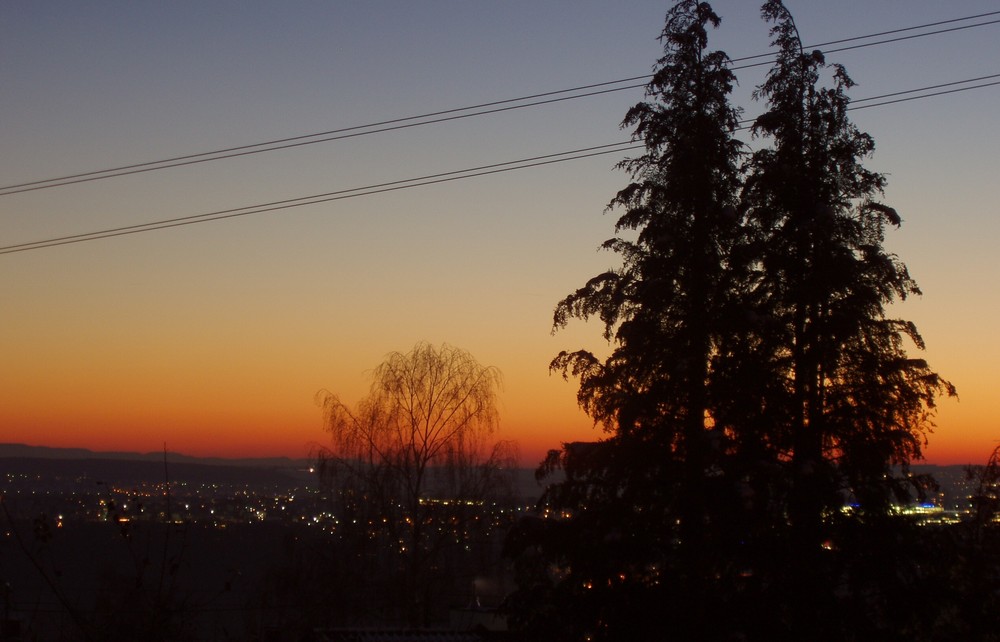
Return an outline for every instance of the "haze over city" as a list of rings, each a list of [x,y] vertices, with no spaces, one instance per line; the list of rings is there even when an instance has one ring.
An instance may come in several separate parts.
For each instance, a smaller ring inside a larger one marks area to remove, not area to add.
[[[298,207],[15,253],[21,244],[434,175],[628,141],[618,125],[659,54],[665,2],[644,0],[620,6],[602,2],[470,4],[443,3],[135,3],[9,2],[0,7],[1,146],[0,183],[6,186],[324,132],[623,79],[604,94],[268,152],[29,191],[0,190],[0,295],[4,302],[4,332],[0,339],[0,441],[103,450],[170,451],[209,456],[305,456],[327,440],[315,394],[326,388],[350,403],[366,394],[368,373],[391,351],[407,351],[420,341],[457,345],[503,373],[499,436],[519,442],[521,463],[532,466],[560,442],[598,438],[602,433],[576,405],[576,385],[547,370],[559,350],[607,346],[596,323],[551,333],[553,307],[561,298],[620,259],[597,248],[614,231],[603,207],[628,180],[614,165],[633,150]],[[998,88],[989,87],[854,110],[850,117],[877,142],[869,167],[889,175],[885,201],[902,215],[903,226],[887,235],[886,246],[905,262],[924,293],[891,311],[916,323],[928,345],[923,357],[958,388],[959,400],[943,399],[925,454],[931,464],[981,462],[1000,437],[993,391],[1000,351],[992,326],[998,303],[996,160],[1000,131],[994,127]],[[844,43],[848,46],[980,23],[984,26],[829,53],[855,79],[854,100],[996,75],[1000,49],[995,14],[975,20]],[[817,44],[993,12],[996,4],[985,0],[789,3],[806,43]],[[755,3],[730,0],[712,3],[724,19],[711,44],[735,59],[765,53],[768,32]],[[748,119],[760,112],[750,95],[767,66],[739,69],[736,98]]]

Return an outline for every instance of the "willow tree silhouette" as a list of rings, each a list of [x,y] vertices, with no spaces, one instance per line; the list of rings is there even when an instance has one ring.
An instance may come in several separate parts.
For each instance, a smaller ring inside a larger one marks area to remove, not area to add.
[[[841,66],[827,67],[821,52],[804,52],[792,17],[779,0],[767,1],[761,9],[779,53],[775,65],[754,96],[766,105],[752,131],[771,145],[746,155],[734,137],[739,112],[728,101],[734,78],[725,53],[707,50],[708,29],[720,23],[708,3],[681,0],[668,12],[661,38],[665,48],[643,102],[630,109],[623,122],[646,147],[644,155],[621,163],[633,178],[609,206],[623,212],[605,248],[621,254],[623,267],[600,274],[556,306],[555,328],[573,319],[599,318],[614,349],[603,362],[587,350],[559,354],[552,369],[580,378],[579,403],[609,434],[595,444],[571,444],[550,453],[539,474],[563,468],[565,480],[549,485],[540,505],[550,515],[526,519],[510,534],[508,550],[517,563],[520,589],[509,601],[514,624],[547,639],[773,638],[776,632],[816,638],[815,621],[847,603],[863,608],[850,626],[876,631],[892,622],[881,607],[843,596],[845,585],[883,597],[876,578],[857,573],[855,561],[868,559],[858,527],[878,529],[878,541],[891,541],[890,502],[906,490],[908,462],[918,457],[937,396],[955,391],[921,360],[906,356],[906,341],[924,347],[913,324],[886,316],[886,305],[919,291],[902,263],[882,247],[886,225],[899,225],[899,215],[878,200],[886,179],[861,165],[874,143],[847,119],[849,78]],[[839,637],[848,632],[829,625],[821,635]],[[856,508],[849,518],[841,510],[850,502]],[[819,84],[831,70],[833,87]]]
[[[353,411],[335,395],[323,390],[316,398],[323,408],[333,445],[318,452],[321,481],[332,493],[342,535],[358,557],[372,561],[360,576],[361,584],[371,586],[382,580],[379,599],[386,604],[379,618],[415,626],[428,626],[445,584],[453,580],[455,552],[480,551],[488,547],[490,526],[483,504],[508,503],[513,494],[512,472],[516,467],[515,445],[508,441],[492,441],[499,421],[495,400],[502,378],[497,368],[481,365],[469,352],[449,345],[436,346],[422,341],[407,353],[393,352],[373,371],[370,393]],[[372,596],[363,607],[372,608],[377,600]],[[467,581],[483,569],[473,568]]]

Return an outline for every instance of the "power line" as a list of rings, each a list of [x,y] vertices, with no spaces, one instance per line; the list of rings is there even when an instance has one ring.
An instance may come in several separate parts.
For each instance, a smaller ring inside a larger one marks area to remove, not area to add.
[[[650,74],[622,79],[585,85],[564,89],[393,119],[366,124],[198,153],[27,182],[0,187],[0,197],[15,194],[110,178],[291,148],[450,121],[576,99],[643,87],[645,83],[616,86],[650,79]],[[885,36],[999,15],[1000,11],[985,13],[820,43],[808,48],[815,48]],[[979,23],[954,27],[833,49],[826,53],[834,53],[1000,23],[999,19]],[[732,59],[733,63],[764,58],[773,59],[775,54],[770,52]],[[737,70],[770,64],[771,60],[733,67]]]
[[[848,110],[856,110],[908,101],[992,86],[1000,84],[1000,81],[984,83],[976,85],[929,93],[923,93],[935,90],[1000,78],[1000,74],[993,74],[969,79],[926,86],[920,88],[900,91],[851,100]],[[749,125],[755,122],[756,118],[740,119],[738,130],[749,129]],[[920,94],[920,95],[863,105],[857,103],[864,103],[903,96],[908,94]]]
[[[0,254],[7,254],[119,236],[188,225],[335,201],[469,178],[546,165],[635,149],[641,147],[641,143],[627,141],[563,152],[435,174],[420,177],[340,190],[309,196],[283,200],[146,223],[119,227],[98,231],[0,247]]]
[[[869,38],[896,34],[926,28],[938,26],[993,16],[1000,15],[1000,11],[994,11],[974,15],[951,19],[927,23],[911,27],[901,28],[879,32],[863,36],[830,41],[811,45],[807,48],[812,49]],[[932,33],[943,33],[949,31],[947,30]],[[982,23],[985,24],[993,24],[991,23]]]
[[[992,79],[1000,78],[1000,74],[994,74],[969,79],[927,86],[917,89],[899,91],[855,100],[851,100],[851,109],[861,109],[877,105],[856,106],[857,103],[873,101],[891,97],[933,90]],[[953,92],[939,92],[915,97],[908,99],[928,97]],[[956,91],[962,91],[966,89],[974,89],[992,85],[997,83],[986,83],[988,84],[964,88]]]
[[[949,28],[921,34],[915,34],[879,41],[872,44],[885,44],[904,41],[919,38],[928,35],[934,35],[954,32],[981,26],[986,26],[1000,23],[1000,20],[993,20],[971,25],[966,25]],[[848,46],[828,50],[824,53],[835,53],[862,48],[868,46],[868,44],[860,44],[856,45]]]
[[[954,32],[977,27],[1000,24],[1000,19],[984,22],[915,34],[836,48],[821,51],[825,54],[837,53],[879,45],[894,43],[928,36]],[[875,36],[870,35],[838,40],[802,48],[805,49],[815,49],[827,45],[866,39]],[[765,61],[732,67],[733,70],[740,70],[772,64],[773,60],[763,60]],[[748,60],[767,56],[774,57],[772,53],[736,59],[732,61]],[[922,27],[912,27],[882,33],[877,35],[885,35],[914,29]]]
[[[270,212],[412,188],[558,163],[637,149],[643,146],[641,141],[635,140],[601,145],[452,171],[340,190],[313,195],[156,221],[5,246],[0,246],[0,254],[9,254],[114,237]],[[875,103],[860,106],[850,105],[849,110],[868,108],[999,85],[1000,80],[964,87],[954,87],[962,84],[1000,78],[1000,73],[972,79],[934,85],[861,99],[855,102],[883,100]],[[750,129],[753,119],[741,121],[737,131]],[[913,96],[901,96],[938,89],[942,90]]]
[[[852,107],[851,109],[862,109],[888,105],[936,96],[962,92],[964,91],[1000,85],[1000,80],[992,82],[979,84],[973,86],[940,91],[920,95],[894,99],[881,102]],[[911,92],[898,92],[895,94],[887,94],[885,97],[902,94]],[[990,76],[997,77],[1000,75]]]
[[[517,105],[488,109],[465,114],[450,115],[417,122],[405,122],[442,114],[448,114],[482,107],[526,100],[534,97],[549,96],[640,79],[648,76],[642,76],[636,78],[613,81],[519,98],[511,99],[469,107],[452,109],[434,113],[396,119],[313,134],[214,151],[131,165],[113,169],[95,171],[59,178],[31,182],[0,188],[0,196],[51,188],[73,184],[225,159],[363,136],[507,111],[643,87],[645,83],[543,100]],[[312,140],[306,140],[317,136],[325,136]]]

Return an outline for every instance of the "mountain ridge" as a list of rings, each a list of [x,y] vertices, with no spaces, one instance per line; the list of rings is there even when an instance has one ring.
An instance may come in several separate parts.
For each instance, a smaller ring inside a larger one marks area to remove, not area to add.
[[[128,451],[95,451],[84,448],[76,448],[40,446],[10,442],[0,442],[0,458],[22,458],[72,460],[89,459],[139,461],[163,461],[165,457],[169,463],[185,463],[218,466],[285,467],[298,467],[310,465],[313,460],[308,458],[270,457],[249,457],[235,458],[213,457],[198,457],[170,451],[149,452],[145,453]]]

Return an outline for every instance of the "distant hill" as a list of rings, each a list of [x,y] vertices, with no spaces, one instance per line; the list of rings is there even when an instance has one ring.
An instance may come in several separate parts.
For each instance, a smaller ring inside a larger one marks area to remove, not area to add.
[[[140,485],[161,483],[166,479],[173,483],[179,483],[195,487],[221,484],[258,489],[286,489],[313,486],[316,478],[304,469],[182,463],[169,463],[166,468],[162,462],[140,460],[91,458],[75,459],[21,457],[0,458],[0,470],[16,479],[29,480],[22,483],[32,485],[31,479],[37,479],[44,487],[65,489],[67,485],[91,485],[98,483],[113,485]]]
[[[14,443],[0,443],[0,472],[31,476],[40,474],[50,480],[57,478],[66,483],[90,480],[121,484],[162,482],[167,474],[172,482],[185,482],[193,484],[219,483],[260,486],[313,486],[317,480],[309,470],[313,460],[282,457],[266,458],[200,458],[167,451],[165,471],[163,452],[142,453],[126,452],[99,452],[81,448],[55,448]],[[535,501],[543,488],[535,481],[533,469],[522,468],[515,471],[515,491],[519,496]]]
[[[112,484],[158,483],[167,478],[172,482],[195,484],[210,484],[245,485],[264,488],[284,487],[288,488],[313,485],[316,479],[309,471],[310,461],[305,459],[297,460],[282,457],[230,459],[220,458],[200,458],[169,452],[161,453],[98,452],[80,448],[54,448],[11,443],[0,443],[0,471],[26,478],[41,476],[48,482],[56,484],[102,482]]]
[[[195,457],[172,452],[166,452],[167,469],[164,469],[164,453],[102,452],[79,448],[55,448],[14,443],[0,443],[0,473],[11,473],[29,477],[39,474],[49,479],[61,479],[63,484],[96,481],[107,483],[159,483],[168,475],[171,481],[195,484],[220,483],[272,488],[279,487],[312,487],[318,482],[314,474],[308,472],[313,460],[282,457],[260,458],[237,458]],[[965,505],[969,489],[964,466],[952,465],[914,464],[911,468],[912,473],[932,475],[939,484],[948,507]],[[533,468],[520,468],[515,471],[515,491],[520,497],[535,501],[545,486],[535,481]],[[548,483],[562,478],[557,473]]]
[[[16,443],[0,443],[0,458],[17,458],[22,457],[44,459],[89,459],[155,461],[163,463],[164,452],[141,453],[114,451],[93,451],[82,448],[57,448]],[[168,463],[189,463],[219,466],[284,467],[296,468],[310,465],[310,459],[295,459],[284,457],[258,458],[238,458],[196,457],[168,451],[166,455]]]

